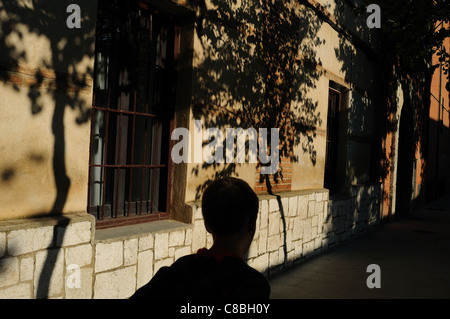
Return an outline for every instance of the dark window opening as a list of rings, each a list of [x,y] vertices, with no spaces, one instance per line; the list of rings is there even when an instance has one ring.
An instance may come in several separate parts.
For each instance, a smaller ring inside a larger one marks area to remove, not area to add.
[[[169,145],[174,106],[175,86],[176,75],[175,70],[179,37],[179,30],[169,17],[162,14],[143,3],[136,1],[113,0],[99,2],[99,7],[97,21],[93,102],[91,128],[91,141],[89,173],[88,211],[98,219],[97,228],[107,227],[165,218],[169,217],[170,168]]]
[[[339,114],[340,102],[341,94],[337,91],[331,88],[329,90],[328,109],[327,122],[326,145],[325,170],[324,183],[325,188],[329,189],[330,194],[333,194],[337,192],[337,172],[338,150],[338,145],[339,141],[338,137],[339,133]]]

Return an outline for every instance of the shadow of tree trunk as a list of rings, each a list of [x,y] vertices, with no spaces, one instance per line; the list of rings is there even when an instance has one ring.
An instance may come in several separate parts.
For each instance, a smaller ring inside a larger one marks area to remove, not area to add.
[[[286,222],[284,208],[282,204],[281,197],[282,196],[273,193],[272,188],[269,177],[269,175],[264,176],[267,189],[267,193],[276,197],[279,209],[280,209],[280,216],[282,221],[283,229],[283,252],[284,256],[283,261],[283,265],[285,268],[287,261],[287,235]]]
[[[51,129],[53,137],[53,153],[52,162],[54,186],[56,193],[53,204],[44,214],[56,220],[51,244],[47,249],[45,259],[34,289],[35,298],[47,298],[51,295],[52,277],[57,260],[60,255],[70,218],[63,215],[71,185],[71,181],[67,173],[66,148],[66,128],[64,122],[67,107],[77,113],[75,124],[80,125],[89,121],[90,105],[86,105],[86,96],[82,97],[82,91],[86,94],[91,85],[93,70],[91,66],[83,64],[94,56],[95,20],[97,1],[78,0],[81,10],[81,29],[69,29],[66,24],[68,1],[29,0],[26,5],[13,1],[0,1],[0,80],[17,94],[27,96],[32,116],[48,116],[41,111],[55,103],[51,123]],[[14,171],[12,168],[3,172],[3,179],[12,178]],[[27,77],[28,82],[24,81],[14,82],[13,78]],[[24,134],[35,134],[29,130]],[[77,160],[70,158],[70,164]],[[33,45],[34,38],[39,44]],[[20,102],[19,98],[11,103]]]
[[[65,161],[65,142],[64,121],[65,105],[55,97],[55,108],[52,121],[52,132],[54,136],[53,172],[56,189],[56,197],[52,208],[49,213],[59,219],[55,226],[52,243],[58,245],[59,243],[62,245],[66,229],[70,219],[66,217],[62,214],[67,198],[71,182],[67,175]],[[48,298],[49,294],[51,279],[61,247],[54,250],[48,250],[46,258],[40,275],[36,292],[36,298]]]

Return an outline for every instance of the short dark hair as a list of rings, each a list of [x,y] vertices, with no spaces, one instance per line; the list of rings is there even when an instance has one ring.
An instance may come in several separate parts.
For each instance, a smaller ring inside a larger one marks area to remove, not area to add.
[[[243,229],[250,218],[254,217],[258,214],[259,208],[259,201],[257,195],[249,185],[243,180],[231,177],[225,177],[213,181],[205,190],[202,197],[202,212],[205,223],[210,232],[216,235],[222,236],[231,235]]]

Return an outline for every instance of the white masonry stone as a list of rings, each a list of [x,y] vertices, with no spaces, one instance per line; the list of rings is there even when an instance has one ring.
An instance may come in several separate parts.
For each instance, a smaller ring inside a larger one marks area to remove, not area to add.
[[[293,244],[294,248],[294,259],[298,259],[301,258],[303,250],[303,244],[302,240],[298,240],[300,241],[297,241]]]
[[[296,258],[295,250],[293,250],[287,253],[287,261],[290,263],[292,263]]]
[[[312,220],[312,225],[313,227],[318,225],[318,221],[319,219],[318,215],[314,215],[316,216],[313,216],[311,220]]]
[[[169,234],[167,233],[157,233],[156,235],[155,233],[154,252],[154,256],[155,260],[156,260],[168,257],[169,241]]]
[[[53,249],[38,252],[36,255],[34,278],[34,294],[35,298],[48,298],[60,294],[62,291],[64,283],[64,253],[62,249]],[[48,291],[40,287],[41,284],[48,288]],[[51,264],[47,263],[50,259]]]
[[[274,212],[279,211],[279,207],[277,199],[270,199],[269,202],[269,213],[270,213]]]
[[[83,221],[85,222],[80,222],[72,223],[66,226],[57,226],[57,246],[66,246],[77,245],[90,242],[91,238],[91,229],[92,223],[88,221]]]
[[[303,255],[308,255],[313,252],[314,248],[314,240],[310,241],[306,243],[303,243]]]
[[[258,256],[258,247],[259,249],[258,239],[253,239],[250,246],[247,254],[248,258],[252,258]]]
[[[31,299],[31,288],[29,283],[20,283],[18,284],[4,289],[0,289],[0,299]]]
[[[285,261],[284,249],[285,248],[281,247],[279,249],[279,254],[278,254],[279,256],[278,265],[280,265],[284,263]],[[287,256],[286,257],[287,259]]]
[[[263,200],[261,203],[260,214],[260,229],[263,229],[267,227],[268,225],[268,202],[267,200]]]
[[[0,258],[3,257],[6,252],[6,233],[2,233],[4,232],[0,233]]]
[[[294,196],[289,198],[289,206],[288,213],[287,215],[292,217],[297,215],[297,206],[298,200],[297,196]]]
[[[266,253],[267,249],[267,243],[268,231],[266,227],[265,229],[261,229],[259,232],[259,238],[258,243],[259,247],[258,248],[259,254],[263,254]]]
[[[69,277],[72,273],[66,272],[65,279],[65,299],[91,299],[92,297],[93,273],[93,269],[90,267],[80,268],[80,287],[78,288],[76,287],[70,288],[67,284],[70,279]]]
[[[323,193],[321,192],[316,192],[315,194],[315,198],[316,202],[321,202],[323,199]]]
[[[302,221],[300,216],[298,216],[294,218],[293,224],[292,239],[295,240],[302,238]]]
[[[280,217],[278,213],[271,213],[269,216],[269,231],[268,235],[271,236],[280,232]]]
[[[271,268],[278,265],[279,263],[279,252],[277,249],[277,251],[269,253],[269,267]]]
[[[19,259],[16,257],[7,257],[9,258],[4,258],[0,259],[0,287],[8,286],[11,285],[16,284],[19,280]]]
[[[281,215],[280,216],[279,229],[279,233],[283,233],[285,231],[284,227],[285,229],[285,224],[287,224],[286,217],[284,217],[284,222]]]
[[[292,232],[293,234],[292,230],[287,230],[286,233],[286,247],[287,251],[291,251],[292,249]]]
[[[95,247],[95,271],[96,273],[116,268],[123,265],[123,241],[107,243],[98,243]]]
[[[294,216],[286,218],[286,229],[289,230],[293,230],[294,224],[294,220],[296,217],[297,216]]]
[[[53,226],[47,226],[43,227],[16,230],[9,233],[7,238],[8,244],[8,254],[11,255],[16,256],[39,250],[46,249],[52,245],[53,235]]]
[[[154,246],[153,235],[149,235],[144,237],[139,238],[139,246],[138,248],[139,252],[145,250],[152,249]]]
[[[205,247],[206,243],[206,231],[203,220],[197,220],[199,221],[195,221],[194,226],[192,244],[192,250],[194,253],[199,249]]]
[[[269,254],[265,253],[267,254],[264,254],[255,258],[249,260],[248,263],[251,267],[262,273],[266,271],[268,269],[269,265]]]
[[[314,241],[314,249],[317,249],[321,247],[322,243],[322,239],[320,238],[316,238]]]
[[[257,213],[257,217],[255,225],[256,230],[260,229],[260,215],[261,214]]]
[[[289,211],[289,199],[290,198],[285,197],[281,198],[281,203],[284,215],[287,216]]]
[[[124,242],[124,265],[127,266],[134,264],[137,262],[138,246],[138,241],[137,237],[132,239],[126,240]]]
[[[312,220],[311,218],[307,218],[309,219],[302,220],[302,229],[303,241],[306,242],[310,241],[312,237],[312,229],[311,231],[312,225]]]
[[[282,244],[282,238],[281,234],[275,234],[277,235],[269,236],[268,238],[267,251],[271,252],[272,251],[278,250],[279,248]]]
[[[206,235],[206,248],[209,249],[212,247],[213,243],[213,238],[211,234],[207,232]]]
[[[298,205],[298,214],[300,217],[300,219],[304,219],[307,218],[308,214],[308,196],[302,195],[304,196],[299,196]]]
[[[319,227],[315,226],[311,228],[311,239],[315,239],[321,236],[320,235],[319,233],[318,235],[318,228]]]
[[[184,245],[187,246],[191,246],[192,243],[193,231],[192,229],[186,229],[185,238],[185,240]]]
[[[175,231],[170,233],[169,238],[169,247],[180,246],[184,244],[185,236],[185,231],[183,230],[178,230],[180,231]]]
[[[149,250],[147,250],[139,253],[138,257],[137,280],[137,289],[138,289],[144,285],[149,282],[153,275],[153,251]]]
[[[316,202],[314,201],[309,201],[308,204],[308,217],[311,217],[317,214],[316,210],[315,209]]]
[[[202,212],[202,208],[201,207],[197,207],[195,210],[194,217],[195,220],[202,220],[203,218]]]
[[[188,228],[187,230],[186,228],[186,232],[184,238],[184,246],[191,246],[192,244],[192,228]]]
[[[89,265],[92,263],[92,246],[89,244],[85,244],[81,245],[72,247],[69,247],[65,249],[65,253],[66,265],[75,264],[79,266],[80,267],[84,266]]]
[[[315,206],[316,214],[318,215],[322,213],[323,211],[323,202],[316,202]]]
[[[134,294],[136,287],[136,266],[134,265],[112,271],[102,273],[96,275],[94,287],[94,299],[123,299],[128,298]]]
[[[323,225],[324,221],[323,216],[324,216],[324,212],[323,212],[318,215],[318,233],[322,233]]]
[[[26,281],[31,280],[33,279],[34,267],[34,258],[32,257],[25,257],[20,260],[20,281]]]

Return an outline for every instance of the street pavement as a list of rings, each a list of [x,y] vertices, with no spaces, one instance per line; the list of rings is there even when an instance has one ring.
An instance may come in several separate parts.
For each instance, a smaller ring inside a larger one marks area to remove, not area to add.
[[[277,275],[270,279],[271,299],[323,299],[361,299],[384,298],[388,299],[409,298],[425,299],[432,298],[450,298],[450,197],[445,197],[427,205],[423,208],[413,211],[409,217],[397,221],[384,223],[376,230],[363,235],[312,258]],[[369,282],[373,282],[373,270],[368,272],[367,267],[372,264],[380,266],[380,288],[368,288],[366,281],[371,276]]]

